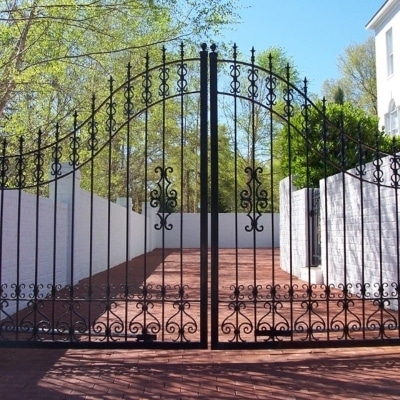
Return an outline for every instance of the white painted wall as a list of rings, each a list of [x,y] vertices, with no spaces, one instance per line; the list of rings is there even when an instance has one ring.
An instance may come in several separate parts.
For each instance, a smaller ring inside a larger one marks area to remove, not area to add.
[[[375,32],[376,67],[377,81],[378,116],[382,127],[385,123],[385,115],[389,110],[389,105],[392,98],[395,102],[396,106],[400,107],[400,14],[400,0],[388,0],[383,6],[372,18],[368,23],[366,27]],[[394,68],[394,73],[389,76],[387,70],[386,32],[392,28]]]
[[[380,282],[386,283],[388,293],[393,293],[399,279],[399,268],[397,256],[400,217],[396,213],[396,196],[400,195],[391,185],[392,171],[390,167],[390,157],[384,157],[382,161],[383,182],[379,188],[375,183],[373,173],[375,169],[372,163],[367,163],[362,186],[354,169],[345,174],[338,174],[320,181],[321,233],[321,255],[322,283],[335,285],[348,284],[351,292],[359,292],[361,283],[368,283],[368,294],[372,297],[377,296],[377,288]],[[300,276],[303,268],[309,266],[307,254],[311,254],[311,245],[307,238],[308,215],[307,210],[307,189],[297,191],[290,187],[290,180],[287,178],[280,183],[280,222],[280,250],[281,267],[287,271],[292,270],[295,276]],[[292,241],[288,240],[290,231]],[[293,254],[290,258],[290,248]]]
[[[330,177],[326,180],[326,191],[324,181],[320,181],[321,204],[328,204],[321,209],[322,245],[322,267],[325,282],[334,284],[345,283],[351,284],[351,292],[360,292],[357,283],[369,283],[369,294],[373,297],[379,283],[384,282],[388,284],[388,290],[395,290],[393,285],[398,283],[398,271],[397,248],[399,244],[397,237],[399,233],[397,224],[398,220],[395,207],[397,191],[390,187],[392,174],[390,167],[390,157],[384,157],[381,169],[383,173],[383,180],[382,185],[388,185],[389,187],[382,187],[369,183],[374,181],[373,173],[375,168],[370,162],[366,167],[365,182],[361,185],[359,180],[355,176],[355,170],[349,170],[350,174],[340,174]],[[327,230],[327,236],[324,231],[325,226]],[[343,197],[343,185],[345,194]]]
[[[260,217],[259,222],[260,230],[263,225],[263,230],[259,232],[248,232],[245,228],[249,225],[250,220],[247,214],[240,213],[240,214],[223,213],[219,215],[219,247],[224,248],[235,248],[236,246],[240,248],[267,247],[279,247],[279,214],[265,214]],[[187,213],[181,214],[178,213],[169,215],[168,220],[174,227],[171,231],[165,231],[165,248],[180,248],[182,243],[183,248],[198,248],[200,245],[200,214],[196,213],[191,214]],[[162,247],[162,236],[161,232],[157,235],[156,242],[156,247]],[[210,239],[211,232],[210,215],[209,217],[209,230],[208,234]],[[153,226],[157,220],[154,214],[153,221]]]
[[[311,239],[309,233],[311,226],[311,219],[309,215],[312,208],[312,190],[308,189],[296,190],[290,178],[288,177],[280,182],[280,250],[281,268],[287,272],[292,272],[293,275],[300,277],[302,268],[309,266],[312,255],[311,246]]]
[[[50,291],[50,286],[53,282],[53,268],[56,270],[54,283],[61,286],[78,283],[81,279],[105,270],[126,261],[127,245],[129,259],[159,247],[172,248],[200,248],[200,214],[171,214],[167,221],[173,225],[173,229],[164,231],[153,228],[159,221],[156,210],[147,205],[147,210],[141,215],[126,208],[126,199],[119,199],[117,204],[111,203],[80,188],[80,171],[72,172],[68,164],[62,164],[62,176],[57,181],[57,191],[54,183],[50,185],[50,198],[39,198],[29,193],[7,190],[3,192],[4,196],[2,228],[1,281],[5,289],[7,299],[13,297],[14,289],[13,284],[21,284],[27,300],[32,292],[32,285],[35,281],[35,265],[38,265],[37,282],[41,284],[40,295],[46,296]],[[279,214],[266,214],[259,219],[264,228],[262,232],[257,232],[254,239],[253,233],[246,232],[245,227],[251,222],[246,214],[238,214],[237,219],[237,247],[279,247]],[[235,214],[220,214],[220,247],[235,247]],[[39,207],[39,219],[38,234],[36,234],[36,207],[37,203]],[[7,312],[11,313],[15,312],[15,306],[11,304],[7,308]],[[20,221],[20,234],[18,235],[18,221]],[[55,243],[55,264],[53,261]],[[57,212],[55,216],[54,210],[55,203]]]
[[[13,292],[12,284],[19,283],[23,289],[22,293],[33,292],[29,286],[35,282],[35,265],[38,264],[38,283],[42,284],[44,291],[53,280],[53,258],[55,245],[55,262],[57,267],[55,281],[65,283],[68,253],[68,230],[65,222],[68,215],[68,207],[62,203],[57,203],[56,216],[58,222],[55,236],[54,233],[54,202],[46,198],[39,198],[38,206],[39,214],[39,226],[38,233],[36,237],[36,211],[37,201],[36,196],[22,192],[20,197],[18,191],[5,191],[4,196],[2,228],[2,276],[1,276],[5,291],[9,293]],[[18,235],[18,218],[20,222],[20,235]]]

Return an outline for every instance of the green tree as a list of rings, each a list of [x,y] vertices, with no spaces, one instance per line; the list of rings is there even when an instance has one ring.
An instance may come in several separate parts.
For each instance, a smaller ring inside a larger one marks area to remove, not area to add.
[[[330,103],[326,105],[326,111],[322,112],[325,103],[318,101],[315,107],[309,107],[306,118],[304,112],[297,111],[291,120],[291,124],[282,128],[276,140],[276,155],[280,162],[280,174],[282,178],[289,175],[294,175],[294,183],[298,188],[309,187],[317,187],[320,179],[349,169],[372,160],[375,154],[375,150],[377,143],[381,151],[391,152],[391,142],[378,128],[378,118],[370,114],[348,102],[341,104]]]
[[[107,87],[106,77],[111,74],[117,79],[124,74],[125,65],[129,62],[137,67],[144,64],[143,49],[154,53],[153,45],[188,39],[197,40],[200,34],[203,40],[223,26],[235,20],[235,0],[208,0],[200,2],[189,0],[93,0],[89,1],[67,0],[11,0],[2,3],[0,10],[0,42],[2,50],[0,54],[0,126],[10,136],[36,134],[39,126],[45,134],[52,130],[56,122],[61,123],[77,109],[82,113],[90,111],[90,97],[93,92],[101,99]]]
[[[364,43],[358,44],[353,44],[346,47],[344,54],[339,57],[338,62],[338,66],[341,77],[337,80],[328,80],[324,82],[322,90],[323,94],[328,101],[335,101],[335,96],[339,87],[343,90],[344,100],[353,103],[355,106],[375,115],[377,114],[377,99],[376,76],[375,44],[373,37],[369,37]]]
[[[260,53],[252,52],[253,57],[250,61],[250,66],[246,65],[238,66],[236,75],[238,80],[236,97],[227,96],[223,105],[227,133],[230,138],[229,144],[231,151],[235,156],[232,178],[236,175],[238,211],[246,212],[248,210],[242,208],[240,198],[242,192],[248,188],[247,184],[252,178],[249,168],[253,171],[259,168],[258,177],[262,183],[262,189],[268,191],[268,211],[276,210],[279,204],[278,199],[279,193],[278,186],[279,182],[276,178],[273,165],[276,161],[274,157],[274,139],[282,124],[282,119],[278,116],[284,114],[285,100],[285,92],[290,85],[303,87],[297,68],[293,66],[293,61],[281,47],[272,47]],[[293,90],[293,104],[297,103],[299,98]],[[229,87],[224,91],[229,94],[233,84],[229,81]],[[231,186],[234,184],[224,177],[224,183]]]

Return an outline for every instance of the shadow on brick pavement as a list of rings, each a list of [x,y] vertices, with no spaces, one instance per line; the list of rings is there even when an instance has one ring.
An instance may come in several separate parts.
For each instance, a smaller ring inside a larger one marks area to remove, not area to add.
[[[24,349],[0,348],[0,398],[4,400],[15,399],[203,399],[342,399],[400,399],[400,347],[376,347],[375,348],[295,350],[229,351],[99,350]]]

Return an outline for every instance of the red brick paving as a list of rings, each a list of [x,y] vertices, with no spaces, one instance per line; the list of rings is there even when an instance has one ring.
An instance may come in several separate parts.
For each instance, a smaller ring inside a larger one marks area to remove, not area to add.
[[[400,347],[367,347],[348,349],[280,350],[242,351],[180,350],[134,350],[28,349],[0,348],[0,399],[129,399],[303,399],[400,399]],[[221,294],[228,293],[234,275],[228,259],[229,251],[221,252]],[[240,282],[246,286],[252,283],[249,267],[252,255],[241,254]],[[259,278],[267,282],[271,282],[271,270],[261,264],[271,258],[259,256]],[[160,272],[154,264],[149,272],[149,282],[155,285],[159,282]],[[274,283],[285,285],[288,275],[277,269]],[[176,261],[176,254],[168,253],[166,268],[171,268]],[[116,282],[120,273],[116,268],[112,273],[112,281]],[[294,279],[292,283],[301,285],[305,283]],[[167,276],[170,281],[172,269]]]
[[[256,351],[191,351],[73,350],[47,349],[18,349],[0,348],[0,396],[1,400],[18,399],[173,399],[366,399],[400,399],[400,352],[398,347],[380,348],[294,350],[276,351],[272,350]]]

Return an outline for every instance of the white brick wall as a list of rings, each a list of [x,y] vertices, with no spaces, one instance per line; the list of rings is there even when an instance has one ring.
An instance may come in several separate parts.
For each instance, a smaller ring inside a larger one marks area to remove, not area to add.
[[[28,301],[28,294],[32,294],[32,285],[35,281],[35,267],[36,237],[38,241],[37,276],[38,283],[42,284],[41,295],[49,294],[49,287],[53,282],[53,268],[56,268],[55,284],[63,286],[71,283],[71,266],[73,266],[73,285],[88,276],[92,267],[92,275],[126,261],[126,247],[129,246],[129,259],[162,246],[162,230],[153,229],[159,221],[156,210],[147,205],[147,211],[141,215],[126,209],[126,200],[119,199],[118,204],[110,203],[105,199],[90,194],[80,188],[80,172],[70,173],[71,169],[68,164],[62,164],[63,176],[58,179],[56,192],[54,184],[50,185],[50,197],[37,199],[34,195],[22,192],[20,204],[18,191],[4,191],[3,218],[2,222],[3,235],[1,239],[3,243],[1,258],[2,271],[1,276],[2,284],[6,286],[7,298],[11,297],[19,276],[19,283],[25,285],[24,292]],[[169,215],[168,220],[173,226],[173,230],[165,231],[164,248],[179,248],[181,244],[185,248],[198,248],[200,244],[200,214],[177,214]],[[263,232],[257,232],[255,245],[259,247],[279,247],[279,214],[266,214],[259,219],[264,228]],[[235,247],[235,214],[220,214],[220,247]],[[246,214],[237,215],[238,247],[253,247],[254,243],[253,233],[246,232],[245,227],[251,222]],[[36,206],[38,200],[39,206],[39,229],[36,235]],[[55,226],[56,263],[54,267],[53,256]],[[12,314],[16,308],[10,304],[6,311]],[[127,220],[129,225],[129,240],[127,240],[126,228]],[[56,220],[54,220],[54,204],[57,204]],[[17,267],[17,256],[19,248],[19,274]],[[72,198],[72,189],[75,180],[75,194]],[[19,220],[21,227],[19,237],[17,230]],[[92,239],[92,252],[89,248]],[[274,220],[274,230],[271,229]],[[145,231],[147,236],[145,244]]]
[[[264,228],[261,232],[256,232],[255,237],[255,244],[253,232],[246,232],[245,227],[250,224],[250,220],[246,213],[237,214],[237,230],[235,227],[235,214],[225,213],[219,215],[219,247],[224,248],[236,248],[236,236],[235,232],[237,232],[237,246],[240,248],[252,248],[254,245],[258,247],[279,247],[279,214],[265,214],[260,217],[259,222]],[[173,229],[165,232],[165,247],[170,248],[180,248],[181,234],[181,220],[182,222],[182,242],[184,248],[198,248],[200,245],[200,214],[180,214],[178,213],[169,215],[168,220],[173,226]],[[161,247],[161,241],[162,237],[160,233],[156,240],[156,247]],[[210,217],[209,214],[209,230],[208,234],[210,239],[211,232]],[[156,222],[156,216],[154,216],[152,227]]]
[[[337,285],[341,283],[347,283],[352,285],[352,292],[358,292],[357,283],[370,283],[372,297],[373,290],[380,281],[387,283],[389,287],[398,282],[397,237],[399,233],[396,224],[396,190],[390,187],[381,187],[369,182],[374,182],[373,172],[375,167],[370,162],[366,167],[365,182],[361,185],[355,170],[351,170],[345,175],[340,174],[330,177],[326,181],[326,190],[324,181],[320,181],[321,205],[327,200],[327,207],[321,207],[321,228],[327,227],[327,235],[322,231],[322,256],[324,276],[325,281]],[[391,170],[388,156],[383,161],[382,168],[384,181],[381,185],[390,185]],[[345,189],[345,196],[343,196],[343,180]],[[380,209],[378,198],[380,194]]]
[[[309,266],[312,255],[311,246],[311,239],[309,236],[309,231],[311,227],[311,219],[308,214],[312,207],[312,191],[308,189],[297,190],[291,183],[289,176],[280,182],[280,252],[281,268],[287,272],[291,272],[295,276],[300,276],[301,268]]]
[[[396,196],[400,194],[391,187],[382,187],[391,185],[390,157],[385,157],[381,167],[384,180],[379,188],[374,182],[373,173],[375,169],[372,163],[366,165],[364,181],[361,185],[354,169],[344,174],[338,174],[320,181],[321,233],[321,265],[324,283],[333,285],[348,284],[351,291],[358,292],[360,283],[369,283],[369,296],[376,297],[377,285],[381,282],[387,283],[389,296],[399,277],[397,256],[399,227],[396,223]],[[292,268],[294,276],[300,276],[300,268],[309,265],[307,256],[312,249],[307,237],[308,218],[307,213],[307,189],[291,192],[289,177],[280,183],[280,196],[281,216],[280,231],[281,267],[288,272]],[[288,239],[291,230],[292,242]],[[290,248],[293,252],[290,259]],[[380,209],[378,198],[380,194]],[[292,211],[290,216],[290,206]]]

